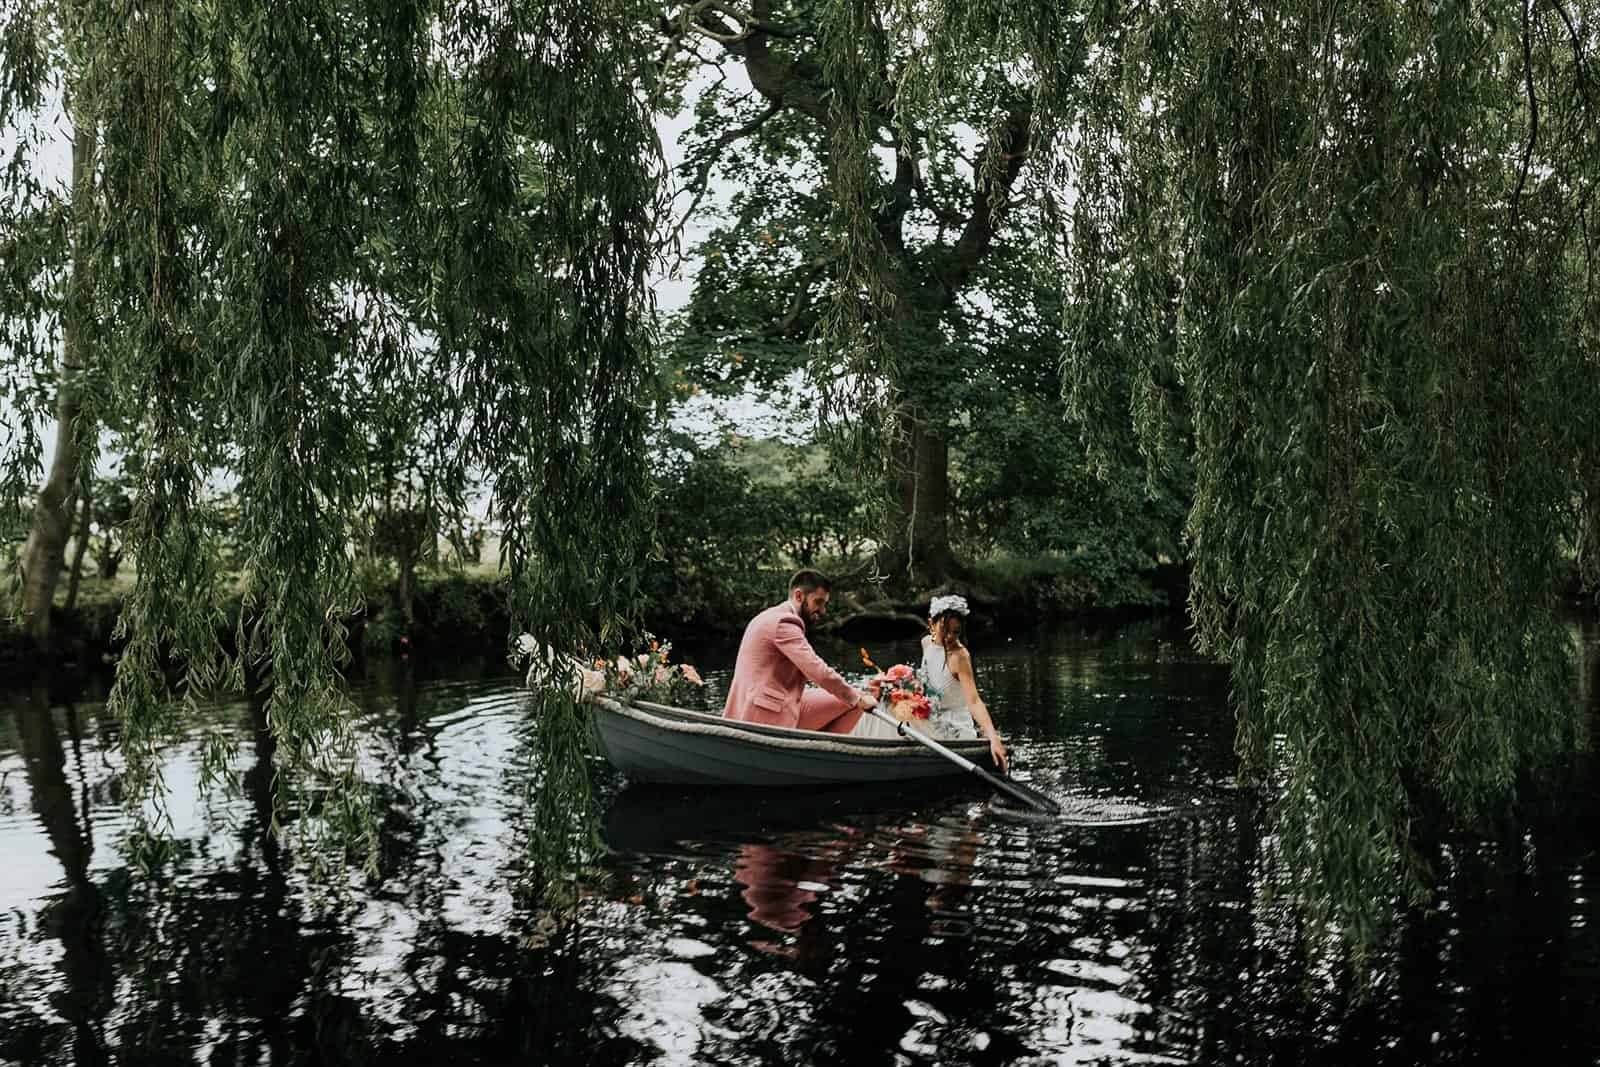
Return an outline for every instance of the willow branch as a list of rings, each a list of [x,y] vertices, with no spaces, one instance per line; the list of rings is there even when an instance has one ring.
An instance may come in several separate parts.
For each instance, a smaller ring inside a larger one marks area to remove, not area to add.
[[[1572,50],[1576,84],[1587,108],[1593,105],[1589,93],[1586,66],[1586,59],[1584,55],[1581,37],[1569,14],[1560,1],[1552,4],[1567,29]]]
[[[1530,25],[1531,11],[1534,0],[1524,0],[1522,7],[1522,25],[1521,40],[1524,64],[1524,81],[1530,116],[1530,126],[1516,187],[1512,199],[1512,219],[1514,225],[1520,221],[1520,202],[1531,165],[1531,157],[1537,140],[1539,127],[1539,113],[1537,96],[1533,79]]]
[[[920,206],[926,209],[944,226],[957,227],[965,225],[967,217],[955,209],[939,202],[928,186],[919,169],[915,173],[914,189]]]
[[[1010,108],[1005,124],[995,134],[998,146],[992,141],[983,158],[992,158],[991,153],[998,149],[1001,164],[996,173],[987,174],[981,169],[974,173],[973,202],[962,233],[935,273],[937,286],[942,290],[940,304],[946,307],[967,283],[991,246],[999,218],[1004,212],[1006,198],[1026,160],[1032,121],[1032,106],[1024,104]]]
[[[728,50],[743,61],[753,86],[770,101],[793,108],[826,125],[829,120],[829,108],[823,96],[820,73],[797,61],[788,61],[770,51],[766,34],[757,33],[747,39],[726,43]]]
[[[810,31],[802,27],[782,25],[735,7],[720,0],[699,0],[685,8],[680,18],[683,24],[704,36],[724,44],[730,44],[745,40],[758,33],[776,37],[792,39],[810,35]],[[722,15],[738,24],[732,28],[724,23],[713,24],[708,13]]]
[[[789,335],[795,328],[808,303],[810,292],[817,279],[823,275],[828,261],[824,258],[817,258],[801,276],[797,289],[784,315],[772,330],[772,335],[781,337]]]
[[[709,188],[709,172],[712,167],[730,145],[757,132],[768,121],[782,110],[781,105],[774,103],[753,119],[734,129],[727,131],[712,144],[699,151],[692,162],[696,169],[695,178],[685,186],[694,192],[689,206],[672,230],[669,241],[675,244],[680,236],[689,219],[694,217]],[[680,251],[674,270],[685,258]],[[682,167],[687,168],[692,164],[687,160]]]
[[[914,152],[899,149],[896,153],[896,176],[888,189],[883,208],[877,213],[876,226],[887,247],[896,252],[903,252],[905,247],[903,222],[912,205],[912,190],[918,181],[918,161]]]

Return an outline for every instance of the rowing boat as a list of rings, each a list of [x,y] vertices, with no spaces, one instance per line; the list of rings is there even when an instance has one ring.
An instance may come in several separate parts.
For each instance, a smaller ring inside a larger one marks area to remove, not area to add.
[[[642,782],[691,785],[776,786],[872,783],[961,776],[963,768],[915,741],[898,738],[857,737],[726,719],[719,715],[640,700],[625,703],[606,697],[593,697],[594,720],[603,751],[611,763],[630,778]],[[988,743],[981,739],[944,741],[945,747],[975,762],[988,759]]]

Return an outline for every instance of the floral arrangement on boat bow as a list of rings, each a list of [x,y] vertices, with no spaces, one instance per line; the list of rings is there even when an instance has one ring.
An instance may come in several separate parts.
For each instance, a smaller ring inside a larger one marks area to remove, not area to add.
[[[882,683],[878,695],[880,703],[886,704],[895,718],[901,721],[927,720],[933,712],[938,695],[936,691],[930,688],[922,674],[906,664],[897,664],[884,671],[873,662],[866,649],[862,648],[860,653],[865,666],[879,673],[870,681]]]
[[[529,634],[521,634],[517,641],[517,662],[529,661],[526,683],[529,688],[568,688],[575,700],[586,700],[602,694],[626,701],[641,699],[668,702],[687,685],[702,686],[705,682],[691,664],[670,662],[671,643],[658,641],[650,634],[645,635],[649,648],[632,656],[624,655],[587,661],[551,653]]]

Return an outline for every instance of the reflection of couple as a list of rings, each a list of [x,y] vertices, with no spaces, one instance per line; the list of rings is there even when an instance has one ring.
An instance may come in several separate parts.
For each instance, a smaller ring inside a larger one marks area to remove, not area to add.
[[[810,833],[780,836],[771,843],[751,843],[740,846],[732,873],[752,922],[774,932],[796,936],[794,943],[780,943],[758,937],[748,943],[758,950],[799,960],[832,957],[826,950],[820,896],[836,889],[846,862],[880,867],[902,878],[918,880],[930,887],[922,901],[936,917],[957,910],[963,890],[970,885],[980,841],[970,822],[964,826],[946,822],[882,828],[891,833],[865,834],[861,830],[838,826],[828,828],[843,836],[820,838]],[[887,856],[870,855],[886,847]]]
[[[752,843],[741,846],[734,864],[733,880],[742,887],[740,895],[749,907],[749,920],[777,933],[800,935],[798,943],[787,945],[761,938],[749,944],[762,951],[798,959],[817,955],[821,930],[811,922],[819,916],[818,893],[832,890],[838,879],[837,865],[847,843],[841,840],[796,849],[777,844]]]
[[[828,579],[814,570],[801,570],[791,577],[789,599],[756,615],[743,635],[723,715],[729,718],[839,734],[893,737],[891,726],[863,713],[875,704],[875,696],[854,688],[816,654],[807,638],[807,628],[825,615],[832,588]],[[930,687],[942,692],[940,713],[915,726],[938,738],[986,737],[996,765],[1006,767],[1009,760],[1003,743],[976,688],[971,656],[961,639],[967,604],[961,596],[935,597],[930,607],[930,633],[923,638],[923,667]],[[820,688],[806,688],[808,679]]]

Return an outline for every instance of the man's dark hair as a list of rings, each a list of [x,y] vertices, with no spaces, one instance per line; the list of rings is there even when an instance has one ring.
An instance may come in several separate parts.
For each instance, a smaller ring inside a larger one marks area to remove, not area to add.
[[[798,589],[807,594],[814,592],[819,589],[831,592],[832,584],[830,579],[818,571],[810,569],[802,569],[795,572],[789,581],[789,588],[791,592]]]

